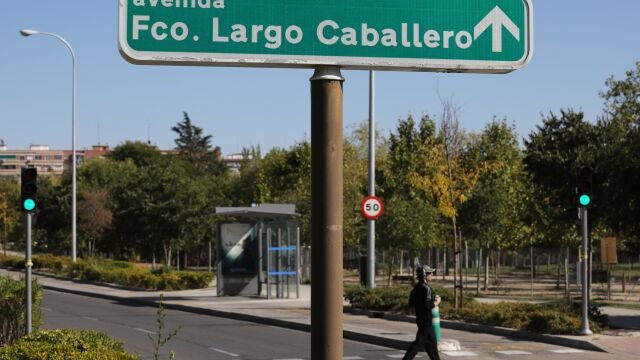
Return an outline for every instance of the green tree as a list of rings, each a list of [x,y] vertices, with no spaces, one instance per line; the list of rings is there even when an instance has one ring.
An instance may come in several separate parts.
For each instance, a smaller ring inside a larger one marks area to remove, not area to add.
[[[597,124],[599,150],[599,159],[594,178],[594,206],[601,206],[600,216],[605,220],[607,229],[622,237],[622,245],[624,249],[636,254],[640,253],[640,194],[637,190],[637,185],[640,181],[640,139],[640,62],[637,62],[634,68],[626,72],[624,79],[618,80],[612,77],[606,81],[607,88],[601,95],[605,101],[605,115]]]
[[[94,256],[96,244],[101,240],[105,231],[111,227],[113,216],[112,212],[108,207],[108,198],[109,194],[105,189],[83,190],[79,195],[79,199],[77,205],[77,218],[78,236],[80,240],[80,248],[86,249],[87,254],[90,258]]]
[[[570,110],[561,110],[560,117],[553,113],[543,119],[543,123],[525,139],[524,165],[534,184],[533,194],[536,204],[534,208],[537,216],[533,217],[531,223],[534,233],[538,235],[536,240],[538,245],[565,246],[565,289],[568,289],[568,259],[569,248],[577,246],[579,242],[579,234],[576,217],[574,211],[578,204],[572,204],[570,200],[574,193],[577,179],[575,175],[579,166],[590,166],[595,167],[596,137],[594,126],[585,121],[583,113]],[[599,216],[594,216],[589,216],[591,223],[598,223]],[[597,205],[591,208],[597,210]]]
[[[527,222],[529,204],[532,194],[528,190],[530,186],[528,175],[524,170],[523,163],[523,155],[519,148],[515,128],[504,121],[494,120],[487,125],[480,136],[470,143],[466,161],[470,162],[472,167],[484,169],[481,174],[470,195],[469,200],[461,205],[460,217],[466,238],[475,240],[485,251],[485,274],[484,285],[486,290],[488,283],[488,262],[490,251],[501,250],[517,249],[528,242],[531,236],[531,232]]]
[[[3,224],[0,227],[0,235],[2,238],[3,253],[6,254],[6,250],[9,243],[15,242],[19,241],[15,233],[19,233],[20,224],[19,197],[19,187],[16,181],[4,179],[0,179],[0,222]]]
[[[414,119],[410,114],[406,119],[399,119],[396,131],[390,134],[388,156],[380,168],[379,177],[379,195],[383,197],[386,204],[385,215],[378,221],[379,239],[376,243],[376,247],[381,249],[406,250],[413,257],[421,255],[426,248],[436,246],[439,229],[438,216],[433,203],[433,196],[429,193],[415,187],[411,183],[411,177],[415,174],[425,174],[429,169],[423,167],[420,158],[425,155],[420,152],[422,144],[426,141],[435,137],[435,123],[427,116],[423,116],[417,125]]]
[[[308,245],[311,240],[310,226],[311,198],[311,144],[307,141],[303,141],[295,144],[287,150],[279,149],[272,149],[264,158],[263,163],[263,178],[269,190],[269,198],[271,202],[296,204],[296,212],[300,214],[299,221],[301,237],[301,244]]]
[[[160,151],[155,146],[139,141],[125,141],[125,142],[117,146],[109,153],[108,157],[113,160],[118,161],[122,161],[131,160],[137,166],[141,167],[150,165],[158,162],[161,156]]]
[[[138,194],[140,181],[146,181],[139,174],[141,167],[136,166],[134,157],[125,156],[103,159],[94,159],[87,162],[78,168],[78,217],[79,235],[84,241],[84,231],[80,229],[85,226],[80,224],[87,218],[87,234],[91,233],[91,239],[95,246],[95,251],[112,254],[119,258],[127,258],[139,252],[139,246],[140,229],[136,218],[130,216],[128,201],[135,202],[135,198],[130,200],[129,194]],[[94,220],[82,213],[81,203],[85,200],[83,194],[89,194],[90,199],[94,197],[93,193],[100,193],[99,197],[90,201],[96,203],[90,206],[86,204],[88,209],[93,209],[101,214],[99,237],[90,224]],[[148,160],[144,160],[144,167],[153,164]],[[154,161],[159,162],[161,157],[156,157]]]
[[[206,170],[215,174],[223,174],[226,168],[221,161],[221,148],[215,147],[212,151],[211,146],[212,135],[203,135],[203,129],[193,124],[187,113],[183,112],[183,120],[171,128],[178,136],[175,141],[179,156],[186,160],[189,163],[193,165],[196,170],[202,173]]]

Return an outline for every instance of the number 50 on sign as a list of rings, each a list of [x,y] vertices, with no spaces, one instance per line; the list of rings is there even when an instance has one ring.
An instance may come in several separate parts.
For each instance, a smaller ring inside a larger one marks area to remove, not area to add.
[[[381,199],[375,196],[368,196],[364,198],[361,204],[361,209],[362,215],[366,218],[370,220],[375,220],[383,214],[384,210],[384,205]]]

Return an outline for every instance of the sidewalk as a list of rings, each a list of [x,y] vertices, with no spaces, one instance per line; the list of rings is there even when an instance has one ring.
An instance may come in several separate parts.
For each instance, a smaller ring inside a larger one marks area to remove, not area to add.
[[[299,299],[273,299],[242,297],[217,297],[215,288],[166,292],[167,291],[138,291],[110,285],[101,285],[58,278],[37,273],[38,282],[43,288],[130,303],[153,305],[159,301],[160,294],[163,294],[165,307],[202,314],[212,315],[301,330],[310,331],[310,306],[311,288],[307,285],[301,285]],[[501,342],[503,337],[557,345],[585,350],[606,352],[624,357],[640,354],[640,310],[613,308],[606,307],[601,309],[610,316],[612,326],[620,328],[604,334],[588,336],[554,336],[528,333],[505,328],[499,328],[474,324],[441,320],[443,339],[465,340],[460,344],[464,350],[465,342]],[[399,349],[406,349],[409,343],[414,340],[416,328],[414,318],[410,316],[351,311],[346,307],[343,322],[344,338]],[[22,277],[23,273],[0,269],[0,276]]]

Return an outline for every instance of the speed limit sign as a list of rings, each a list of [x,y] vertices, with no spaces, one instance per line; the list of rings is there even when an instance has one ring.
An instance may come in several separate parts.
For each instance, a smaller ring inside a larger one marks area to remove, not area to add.
[[[361,204],[361,209],[362,215],[366,218],[370,220],[375,220],[383,214],[384,210],[384,205],[381,199],[375,196],[368,196],[364,198]]]

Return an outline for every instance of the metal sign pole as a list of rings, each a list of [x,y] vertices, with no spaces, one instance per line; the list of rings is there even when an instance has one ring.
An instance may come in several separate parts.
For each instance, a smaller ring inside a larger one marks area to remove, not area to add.
[[[369,196],[375,196],[375,120],[374,115],[375,93],[375,73],[371,69],[369,72],[369,148],[368,171],[368,178]],[[368,289],[375,289],[375,220],[371,219],[367,219],[367,275],[366,284]]]
[[[313,284],[311,290],[311,360],[334,360],[343,358],[343,169],[343,143],[342,120],[343,98],[342,85],[344,80],[338,67],[318,67],[311,79],[311,172],[311,201],[312,273]]]

